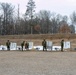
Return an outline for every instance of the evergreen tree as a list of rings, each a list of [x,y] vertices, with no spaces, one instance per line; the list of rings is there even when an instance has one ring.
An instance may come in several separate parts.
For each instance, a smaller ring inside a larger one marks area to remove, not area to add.
[[[27,9],[25,14],[27,18],[30,22],[30,26],[28,26],[31,31],[31,35],[33,32],[33,20],[35,9],[35,2],[33,0],[29,0],[29,2],[27,4]]]
[[[35,2],[33,0],[29,0],[28,4],[27,2],[27,7],[25,15],[29,18],[27,19],[31,19],[32,20],[34,16],[35,8]]]

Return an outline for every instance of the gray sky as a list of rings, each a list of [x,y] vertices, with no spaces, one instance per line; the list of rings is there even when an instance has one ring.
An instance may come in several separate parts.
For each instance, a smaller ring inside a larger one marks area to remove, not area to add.
[[[36,12],[38,12],[40,10],[48,10],[52,12],[56,12],[58,14],[65,15],[69,16],[68,15],[72,14],[73,11],[76,11],[76,0],[34,0],[36,5]],[[4,2],[13,3],[11,4],[15,5],[16,9],[17,9],[17,5],[20,4],[20,12],[23,13],[26,11],[26,7],[27,3],[29,0],[0,0],[0,2]]]

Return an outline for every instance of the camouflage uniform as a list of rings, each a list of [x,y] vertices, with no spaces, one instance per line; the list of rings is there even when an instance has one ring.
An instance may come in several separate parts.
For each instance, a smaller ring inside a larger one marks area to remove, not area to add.
[[[10,41],[8,39],[6,43],[7,49],[8,50],[10,50]]]
[[[25,48],[26,50],[29,49],[29,43],[27,41],[25,44]]]
[[[63,53],[64,41],[64,40],[61,40],[61,50]]]
[[[47,51],[46,45],[46,41],[45,38],[42,42],[43,50],[43,52],[45,48]]]
[[[23,51],[23,47],[25,42],[24,40],[21,44],[22,51]]]

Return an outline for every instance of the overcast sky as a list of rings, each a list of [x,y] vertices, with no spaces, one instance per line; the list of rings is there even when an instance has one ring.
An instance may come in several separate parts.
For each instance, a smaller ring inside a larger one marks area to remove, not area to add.
[[[72,14],[73,11],[76,11],[76,0],[34,0],[35,2],[36,8],[36,12],[38,12],[40,10],[48,10],[52,12],[56,12],[58,14],[65,15],[69,16],[68,15]],[[27,3],[29,0],[0,0],[0,2],[4,2],[13,3],[11,4],[15,5],[16,9],[17,9],[17,5],[20,4],[20,12],[23,13],[26,11],[26,7]]]

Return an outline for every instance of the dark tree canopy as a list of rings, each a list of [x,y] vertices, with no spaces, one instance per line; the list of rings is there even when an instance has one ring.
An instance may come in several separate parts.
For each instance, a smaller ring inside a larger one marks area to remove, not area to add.
[[[35,10],[35,2],[33,0],[29,0],[29,2],[27,4],[27,9],[25,15],[26,13],[26,15],[29,19],[33,19]]]

